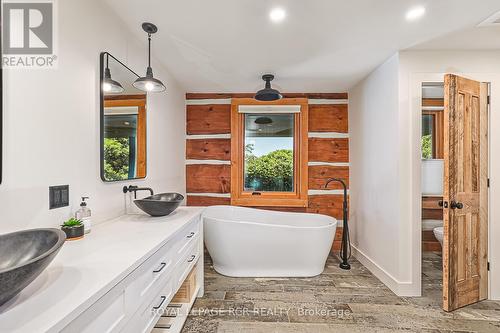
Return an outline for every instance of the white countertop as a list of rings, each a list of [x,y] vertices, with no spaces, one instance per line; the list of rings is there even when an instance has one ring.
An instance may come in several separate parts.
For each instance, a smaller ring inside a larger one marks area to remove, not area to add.
[[[27,287],[16,297],[0,307],[0,332],[57,332],[73,320],[143,262],[163,245],[181,228],[202,212],[202,207],[181,207],[169,216],[154,218],[144,214],[126,215],[97,225],[81,240],[66,242],[51,264]]]

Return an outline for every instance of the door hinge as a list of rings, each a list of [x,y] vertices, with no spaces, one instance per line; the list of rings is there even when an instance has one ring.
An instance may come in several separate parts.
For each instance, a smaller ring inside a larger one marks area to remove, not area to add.
[[[488,177],[487,182],[487,186],[489,189],[490,185],[490,180]]]
[[[487,262],[487,270],[490,271],[490,262]]]
[[[490,101],[491,99],[489,94],[487,97],[487,104],[490,105]]]

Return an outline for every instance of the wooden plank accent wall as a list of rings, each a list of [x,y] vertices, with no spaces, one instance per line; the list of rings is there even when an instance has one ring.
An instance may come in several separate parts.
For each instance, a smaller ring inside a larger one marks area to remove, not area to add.
[[[231,139],[188,139],[186,142],[186,159],[213,160],[219,160],[230,161]]]
[[[444,199],[441,197],[424,197],[426,196],[422,197],[422,219],[427,219],[442,220],[443,218],[443,209],[438,204],[439,201]]]
[[[425,107],[444,107],[444,98],[423,98],[422,101],[422,106]]]
[[[349,143],[347,138],[309,138],[309,161],[326,162],[349,162]]]
[[[327,215],[334,217],[340,221],[339,225],[341,228],[341,222],[343,218],[343,195],[338,195],[327,194],[323,195],[313,195],[309,196],[309,206],[306,211],[310,213],[315,213]]]
[[[197,165],[186,165],[186,189],[187,193],[230,193],[230,165],[195,164]]]
[[[340,184],[332,181],[327,190],[323,189],[327,179],[332,177],[344,179],[349,186],[349,154],[347,93],[285,93],[283,97],[292,98],[309,97],[309,137],[308,141],[309,173],[308,185],[309,191],[308,208],[294,207],[258,207],[264,209],[285,211],[318,213],[336,217],[339,221],[336,237],[332,249],[337,252],[340,248],[342,232],[342,207],[343,197]],[[223,161],[230,161],[231,151],[231,139],[212,136],[230,134],[230,98],[254,97],[252,93],[186,93],[187,130],[187,135],[196,135],[196,137],[188,137],[186,141],[186,159],[191,161],[186,166],[187,205],[194,206],[226,205],[230,204],[230,171],[231,166]],[[222,101],[217,105],[217,99]],[[206,105],[203,100],[208,100]]]
[[[429,251],[440,251],[443,249],[442,248],[438,240],[436,239],[432,230],[422,230],[422,251],[426,252]]]
[[[309,105],[309,132],[329,132],[348,133],[348,108],[347,104],[318,104],[318,105]]]
[[[230,198],[228,197],[217,197],[188,195],[187,198],[187,205],[190,206],[203,206],[224,205],[230,205]]]
[[[422,219],[443,220],[443,208],[439,206],[438,202],[444,199],[440,196],[438,197],[430,196],[432,197],[422,196]],[[422,230],[422,251],[441,251],[441,246],[439,242],[434,235],[433,230]]]
[[[208,105],[187,105],[187,126],[186,130],[188,135],[193,134],[223,134],[230,133],[230,114],[231,106],[222,104],[210,104]]]
[[[309,166],[309,189],[314,190],[323,190],[325,185],[325,179],[332,178],[340,178],[345,180],[347,187],[349,187],[349,167],[345,166],[316,165],[318,166]],[[339,182],[333,182],[328,185],[328,189],[344,189]]]

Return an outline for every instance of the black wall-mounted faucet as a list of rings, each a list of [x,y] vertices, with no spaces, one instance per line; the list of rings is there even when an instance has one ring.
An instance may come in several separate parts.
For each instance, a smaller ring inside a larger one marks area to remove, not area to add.
[[[125,186],[123,188],[123,193],[132,192],[134,192],[134,199],[138,198],[137,197],[137,191],[149,191],[151,196],[154,195],[152,188],[146,187],[140,187],[132,185],[127,186],[129,187]]]

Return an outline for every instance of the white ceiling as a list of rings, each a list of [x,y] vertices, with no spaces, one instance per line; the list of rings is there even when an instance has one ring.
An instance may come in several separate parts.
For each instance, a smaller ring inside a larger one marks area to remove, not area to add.
[[[463,49],[472,50],[500,50],[500,23],[495,26],[483,27],[471,27],[453,32],[426,42],[422,43],[411,48],[417,50],[465,50]]]
[[[139,38],[147,38],[139,25],[146,20],[158,25],[159,31],[153,38],[153,52],[155,57],[165,65],[188,92],[252,92],[262,87],[263,83],[260,79],[261,74],[267,72],[276,73],[275,86],[283,91],[292,92],[338,92],[347,90],[395,52],[463,29],[472,28],[500,9],[500,0],[490,0],[297,0],[184,0],[172,1],[150,0],[105,0]],[[427,15],[415,22],[407,22],[405,18],[406,11],[416,5],[425,5]],[[287,13],[286,19],[278,25],[269,21],[269,11],[276,6],[284,8]],[[438,41],[427,45],[426,49],[436,48],[442,44]]]

